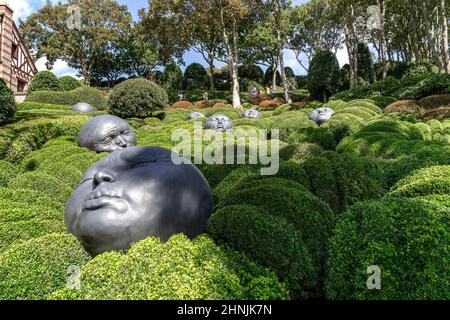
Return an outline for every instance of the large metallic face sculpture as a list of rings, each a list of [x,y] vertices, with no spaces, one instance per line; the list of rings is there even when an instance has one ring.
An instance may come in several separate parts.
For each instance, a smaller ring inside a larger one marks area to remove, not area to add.
[[[91,119],[81,128],[78,137],[78,145],[81,147],[85,147],[98,153],[105,152],[112,152],[116,150],[134,146],[136,145],[136,137],[132,131],[132,129],[126,121],[118,117],[110,115],[101,115],[103,116],[98,116]]]
[[[243,118],[246,118],[257,119],[261,118],[261,114],[257,110],[251,109],[247,110],[243,113]]]
[[[67,204],[65,211],[65,223],[70,233],[74,234],[92,255],[113,250],[125,250],[133,243],[151,236],[160,238],[164,241],[174,234],[183,233],[192,238],[201,233],[206,229],[208,219],[212,211],[213,203],[210,187],[200,171],[191,163],[175,164],[171,158],[181,160],[179,156],[166,149],[155,147],[132,147],[116,151],[101,160],[89,169]]]
[[[205,118],[205,115],[199,112],[195,112],[191,113],[188,117],[188,120],[201,118]]]
[[[72,111],[77,112],[91,113],[94,112],[94,108],[89,104],[87,103],[81,102],[76,104],[72,107]]]
[[[212,116],[205,122],[205,129],[209,129],[224,132],[232,128],[232,122],[230,118],[224,115],[220,114],[216,114]]]
[[[309,119],[315,122],[319,126],[330,120],[334,113],[334,112],[332,109],[328,108],[319,108],[315,110],[314,110],[312,114],[310,115]]]

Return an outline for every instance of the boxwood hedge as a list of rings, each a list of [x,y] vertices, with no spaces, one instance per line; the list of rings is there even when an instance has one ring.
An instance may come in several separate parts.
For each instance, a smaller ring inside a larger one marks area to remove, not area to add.
[[[394,198],[385,199],[357,204],[340,218],[333,235],[330,246],[326,286],[327,297],[331,299],[368,299],[372,300],[411,299],[448,299],[450,295],[450,288],[447,283],[450,275],[449,226],[449,209],[437,206],[425,201],[414,199]],[[381,270],[381,290],[368,290],[366,284],[368,277],[367,268],[373,265],[379,266]]]

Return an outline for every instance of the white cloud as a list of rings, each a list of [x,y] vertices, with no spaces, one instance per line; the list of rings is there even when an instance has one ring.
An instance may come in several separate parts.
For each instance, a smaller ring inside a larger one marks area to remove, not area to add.
[[[10,1],[12,0],[3,1],[5,0],[0,0],[0,4],[2,3],[6,3],[14,12],[14,20],[17,22],[19,18],[23,19],[30,15],[34,10],[34,9],[30,1],[31,0],[18,0]]]
[[[52,69],[48,71],[50,71],[57,75],[59,77],[66,76],[68,75],[79,79],[81,78],[77,76],[77,71],[69,67],[67,63],[61,60],[57,60],[54,65]],[[46,66],[47,59],[45,57],[36,61],[36,66],[38,70],[39,71],[43,71],[48,70]]]

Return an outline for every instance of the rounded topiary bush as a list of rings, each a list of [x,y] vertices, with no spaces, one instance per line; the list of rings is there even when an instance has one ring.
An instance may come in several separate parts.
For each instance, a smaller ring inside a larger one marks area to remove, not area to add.
[[[152,116],[155,112],[163,110],[168,105],[168,96],[165,90],[155,83],[144,79],[131,79],[121,83],[114,88],[109,98],[109,112],[115,115],[126,118],[131,117],[144,118]]]
[[[59,80],[56,75],[49,71],[40,71],[34,76],[30,85],[28,89],[28,94],[29,94],[36,91],[57,91],[60,89],[60,85]]]
[[[34,299],[38,300],[45,299],[47,295],[56,290],[65,286],[69,277],[68,270],[69,266],[81,266],[90,259],[89,255],[86,253],[81,245],[73,236],[66,234],[51,234],[42,237],[30,240],[26,242],[13,245],[4,252],[0,254],[0,299],[10,300],[23,299]]]
[[[322,156],[310,159],[303,164],[311,184],[311,191],[329,204],[335,212],[342,212],[357,202],[363,200],[367,200],[380,197],[386,192],[386,178],[385,174],[380,166],[370,159],[358,157],[348,153],[340,154],[333,152],[325,152]]]
[[[307,298],[317,283],[318,277],[306,245],[301,240],[301,233],[283,218],[271,215],[256,207],[245,205],[226,206],[214,213],[210,219],[208,229],[214,239],[246,254],[257,262],[276,271],[280,279],[288,283],[292,298]]]
[[[351,210],[342,215],[336,227],[330,245],[326,286],[327,297],[331,299],[378,299],[382,300],[423,299],[448,299],[450,295],[450,288],[447,283],[450,276],[449,227],[449,213],[448,208],[443,208],[421,200],[400,198],[387,198],[377,201],[371,201],[354,206]],[[381,290],[368,290],[366,283],[369,276],[367,268],[373,265],[379,266],[381,270]]]
[[[411,197],[424,196],[436,194],[445,195],[450,194],[450,166],[433,166],[416,171],[411,175],[399,181],[393,188],[389,194],[396,197]]]
[[[4,80],[0,78],[0,125],[2,125],[12,120],[13,119],[16,112],[16,108],[14,98],[14,94],[11,89],[7,86]]]
[[[71,91],[81,87],[81,85],[80,81],[70,76],[64,76],[59,79],[59,86],[61,91]]]
[[[151,237],[137,243],[125,254],[117,252],[105,253],[97,257],[81,268],[81,290],[75,290],[66,288],[53,293],[51,299],[97,299],[160,300],[239,299],[282,299],[287,298],[287,292],[285,286],[279,282],[273,273],[257,265],[243,255],[218,246],[208,237],[203,235],[191,241],[185,235],[177,235],[170,238],[167,242],[163,243],[158,239]]]

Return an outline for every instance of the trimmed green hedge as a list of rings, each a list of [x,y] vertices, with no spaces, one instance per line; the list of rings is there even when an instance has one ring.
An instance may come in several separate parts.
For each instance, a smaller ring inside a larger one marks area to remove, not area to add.
[[[72,106],[80,102],[84,102],[88,103],[98,110],[106,110],[107,106],[106,100],[102,95],[100,91],[92,87],[83,86],[68,92],[42,91],[36,91],[28,94],[25,101],[28,102],[34,102],[51,104],[64,105],[68,105]]]
[[[390,195],[396,197],[412,197],[432,195],[435,194],[446,195],[450,194],[450,166],[435,166],[422,169],[412,173],[411,175],[401,180],[394,186],[390,192]]]
[[[16,177],[17,176],[22,172],[21,168],[10,163],[2,160],[0,160],[0,187],[4,187],[8,185],[9,181]]]
[[[60,105],[47,103],[29,102],[25,102],[18,104],[18,111],[41,110],[39,109],[48,110],[59,110],[70,111],[72,110],[72,106],[68,105]]]
[[[448,281],[450,275],[449,226],[449,210],[421,200],[394,198],[385,199],[358,204],[341,216],[332,237],[328,263],[328,272],[326,285],[327,297],[331,299],[407,300],[414,299],[448,299],[450,295],[450,289]],[[376,264],[381,270],[381,290],[368,290],[366,282],[369,277],[366,271],[368,267]]]
[[[175,235],[163,244],[156,238],[148,238],[135,244],[125,255],[117,252],[101,254],[81,268],[81,281],[82,285],[80,291],[66,288],[58,291],[51,295],[51,299],[79,299],[83,300],[100,299],[154,300],[165,299],[188,300],[223,299],[282,299],[287,298],[287,292],[285,286],[277,280],[274,274],[258,266],[243,255],[217,246],[211,239],[203,235],[192,241],[183,235]]]
[[[20,175],[11,181],[9,185],[10,188],[23,189],[25,188],[39,191],[47,195],[56,201],[59,201],[65,204],[72,194],[73,190],[69,185],[58,179],[48,174],[41,172],[30,172]]]
[[[368,159],[355,156],[351,154],[338,154],[334,152],[325,152],[322,156],[310,159],[304,163],[304,167],[311,183],[311,191],[329,204],[334,211],[339,213],[347,209],[351,206],[359,201],[371,199],[383,196],[385,194],[387,185],[385,174],[380,166],[373,161]]]
[[[62,287],[66,284],[68,277],[68,268],[71,266],[81,266],[90,259],[89,255],[86,253],[80,244],[73,236],[66,234],[51,234],[11,246],[8,250],[0,254],[0,299],[10,300],[23,299],[41,300],[46,298],[48,294]]]
[[[307,298],[315,289],[318,279],[318,273],[314,266],[306,245],[301,240],[301,232],[288,223],[284,218],[270,215],[256,207],[245,205],[223,207],[214,213],[209,221],[209,233],[220,243],[224,243],[239,251],[243,252],[259,263],[276,271],[280,278],[288,283],[292,298]]]

